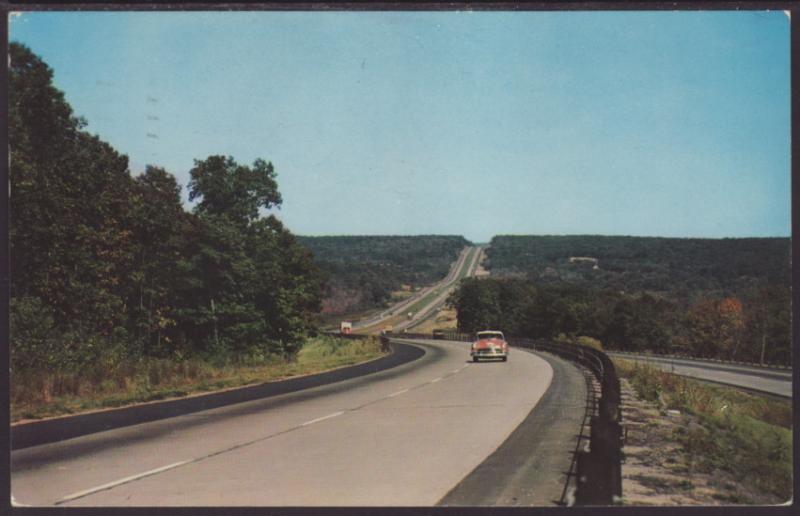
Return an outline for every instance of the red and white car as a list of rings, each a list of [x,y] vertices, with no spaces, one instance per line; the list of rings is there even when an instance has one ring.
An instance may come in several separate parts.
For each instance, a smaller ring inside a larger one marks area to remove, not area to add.
[[[489,330],[477,332],[477,339],[472,345],[470,353],[473,361],[477,362],[482,358],[499,358],[503,361],[506,361],[508,356],[508,345],[501,331],[492,331]]]

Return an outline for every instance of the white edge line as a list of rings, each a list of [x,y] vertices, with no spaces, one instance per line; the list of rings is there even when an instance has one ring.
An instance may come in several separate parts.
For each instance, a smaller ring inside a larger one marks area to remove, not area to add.
[[[318,418],[306,422],[301,424],[300,426],[307,426],[325,420],[342,415],[345,411],[341,411],[334,413]]]
[[[400,395],[409,391],[409,389],[404,389],[402,390],[389,395],[388,398],[391,398]]]
[[[430,383],[435,383],[443,379],[441,378],[443,377],[440,377],[436,378],[430,381]]]
[[[111,482],[75,493],[69,495],[57,501],[56,504],[60,504],[95,493],[100,491],[105,490],[136,480],[162,472],[186,464],[191,461],[181,461],[141,473],[127,477]]]

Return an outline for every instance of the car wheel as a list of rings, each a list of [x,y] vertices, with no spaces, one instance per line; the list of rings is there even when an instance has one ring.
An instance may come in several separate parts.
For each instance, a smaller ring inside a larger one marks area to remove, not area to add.
[[[505,355],[503,358],[502,356],[502,361],[505,362],[507,361],[507,357]]]

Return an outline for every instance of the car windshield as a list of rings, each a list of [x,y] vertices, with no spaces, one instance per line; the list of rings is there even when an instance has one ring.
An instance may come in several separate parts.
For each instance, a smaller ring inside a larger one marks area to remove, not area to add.
[[[502,339],[504,335],[500,332],[478,332],[477,334],[477,338],[480,339],[488,339],[495,338]]]

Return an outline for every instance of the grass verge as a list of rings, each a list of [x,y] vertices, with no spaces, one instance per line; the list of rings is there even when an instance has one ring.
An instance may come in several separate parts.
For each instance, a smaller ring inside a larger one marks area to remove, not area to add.
[[[627,378],[639,397],[658,404],[662,411],[677,410],[692,416],[691,423],[675,429],[675,436],[686,456],[690,468],[702,473],[723,471],[748,488],[773,495],[779,499],[788,500],[792,497],[792,402],[754,395],[731,388],[707,384],[665,372],[646,364],[614,359],[620,377]],[[730,503],[748,503],[738,499]]]
[[[11,422],[70,414],[183,396],[198,393],[231,388],[311,374],[368,361],[385,355],[377,338],[359,340],[341,339],[328,336],[309,338],[293,361],[274,356],[246,363],[227,360],[194,358],[178,361],[163,359],[152,359],[120,364],[113,368],[98,366],[91,369],[68,373],[24,372],[11,372]]]

